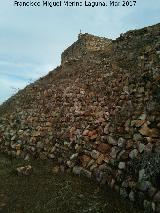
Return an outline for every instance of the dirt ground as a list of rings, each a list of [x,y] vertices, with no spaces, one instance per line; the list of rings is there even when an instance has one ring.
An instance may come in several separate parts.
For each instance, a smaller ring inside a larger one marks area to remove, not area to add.
[[[68,173],[61,173],[56,175],[51,172],[52,164],[51,162],[41,161],[36,161],[26,162],[22,160],[18,159],[12,159],[0,153],[0,213],[90,213],[128,213],[141,212],[136,210],[126,201],[120,200],[116,194],[112,192],[104,186],[100,188],[97,183],[91,180],[81,177],[81,178]],[[21,175],[17,175],[15,171],[16,168],[22,166],[27,165],[29,164],[33,167],[33,171],[30,176]]]

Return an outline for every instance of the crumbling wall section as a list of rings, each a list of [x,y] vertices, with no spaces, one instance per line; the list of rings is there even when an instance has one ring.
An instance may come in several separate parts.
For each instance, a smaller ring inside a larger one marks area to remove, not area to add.
[[[61,60],[62,64],[63,64],[68,61],[75,60],[82,58],[84,56],[89,52],[104,50],[108,48],[108,47],[112,42],[112,40],[110,39],[105,38],[96,36],[86,33],[84,34],[79,34],[78,38],[79,39],[75,42],[63,52],[61,56]]]

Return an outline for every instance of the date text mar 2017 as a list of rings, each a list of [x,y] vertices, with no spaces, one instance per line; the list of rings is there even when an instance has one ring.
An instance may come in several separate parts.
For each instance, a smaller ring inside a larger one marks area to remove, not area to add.
[[[21,7],[41,7],[39,6],[48,7],[59,7],[63,6],[74,7],[82,6],[91,7],[101,7],[99,6],[103,7],[108,6],[113,7],[124,6],[122,7],[134,6],[136,5],[136,1],[127,1],[123,0],[123,1],[104,1],[14,1],[14,6]]]

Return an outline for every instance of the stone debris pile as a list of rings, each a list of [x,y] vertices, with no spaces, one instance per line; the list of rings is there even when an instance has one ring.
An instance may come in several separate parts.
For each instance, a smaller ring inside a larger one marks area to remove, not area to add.
[[[127,32],[114,41],[107,50],[100,50],[88,53],[84,56],[76,60],[71,60],[58,67],[46,76],[31,84],[4,103],[0,108],[0,150],[8,154],[28,160],[32,157],[43,159],[50,159],[58,165],[53,169],[55,173],[59,171],[70,170],[75,174],[80,175],[84,175],[90,178],[93,177],[102,184],[107,184],[114,189],[119,192],[121,196],[143,205],[143,208],[152,211],[160,212],[160,184],[159,180],[160,176],[160,122],[160,24],[142,29]]]

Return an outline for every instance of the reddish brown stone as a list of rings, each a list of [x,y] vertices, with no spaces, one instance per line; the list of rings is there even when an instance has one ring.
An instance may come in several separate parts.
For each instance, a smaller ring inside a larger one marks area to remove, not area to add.
[[[112,146],[108,144],[104,143],[102,143],[98,145],[97,150],[102,153],[109,153],[109,151],[110,151]]]
[[[83,155],[79,157],[81,163],[83,167],[86,167],[90,161],[91,160],[90,156],[86,155]]]
[[[102,164],[104,159],[105,159],[105,156],[102,154],[100,154],[100,155],[96,161],[97,164]]]

